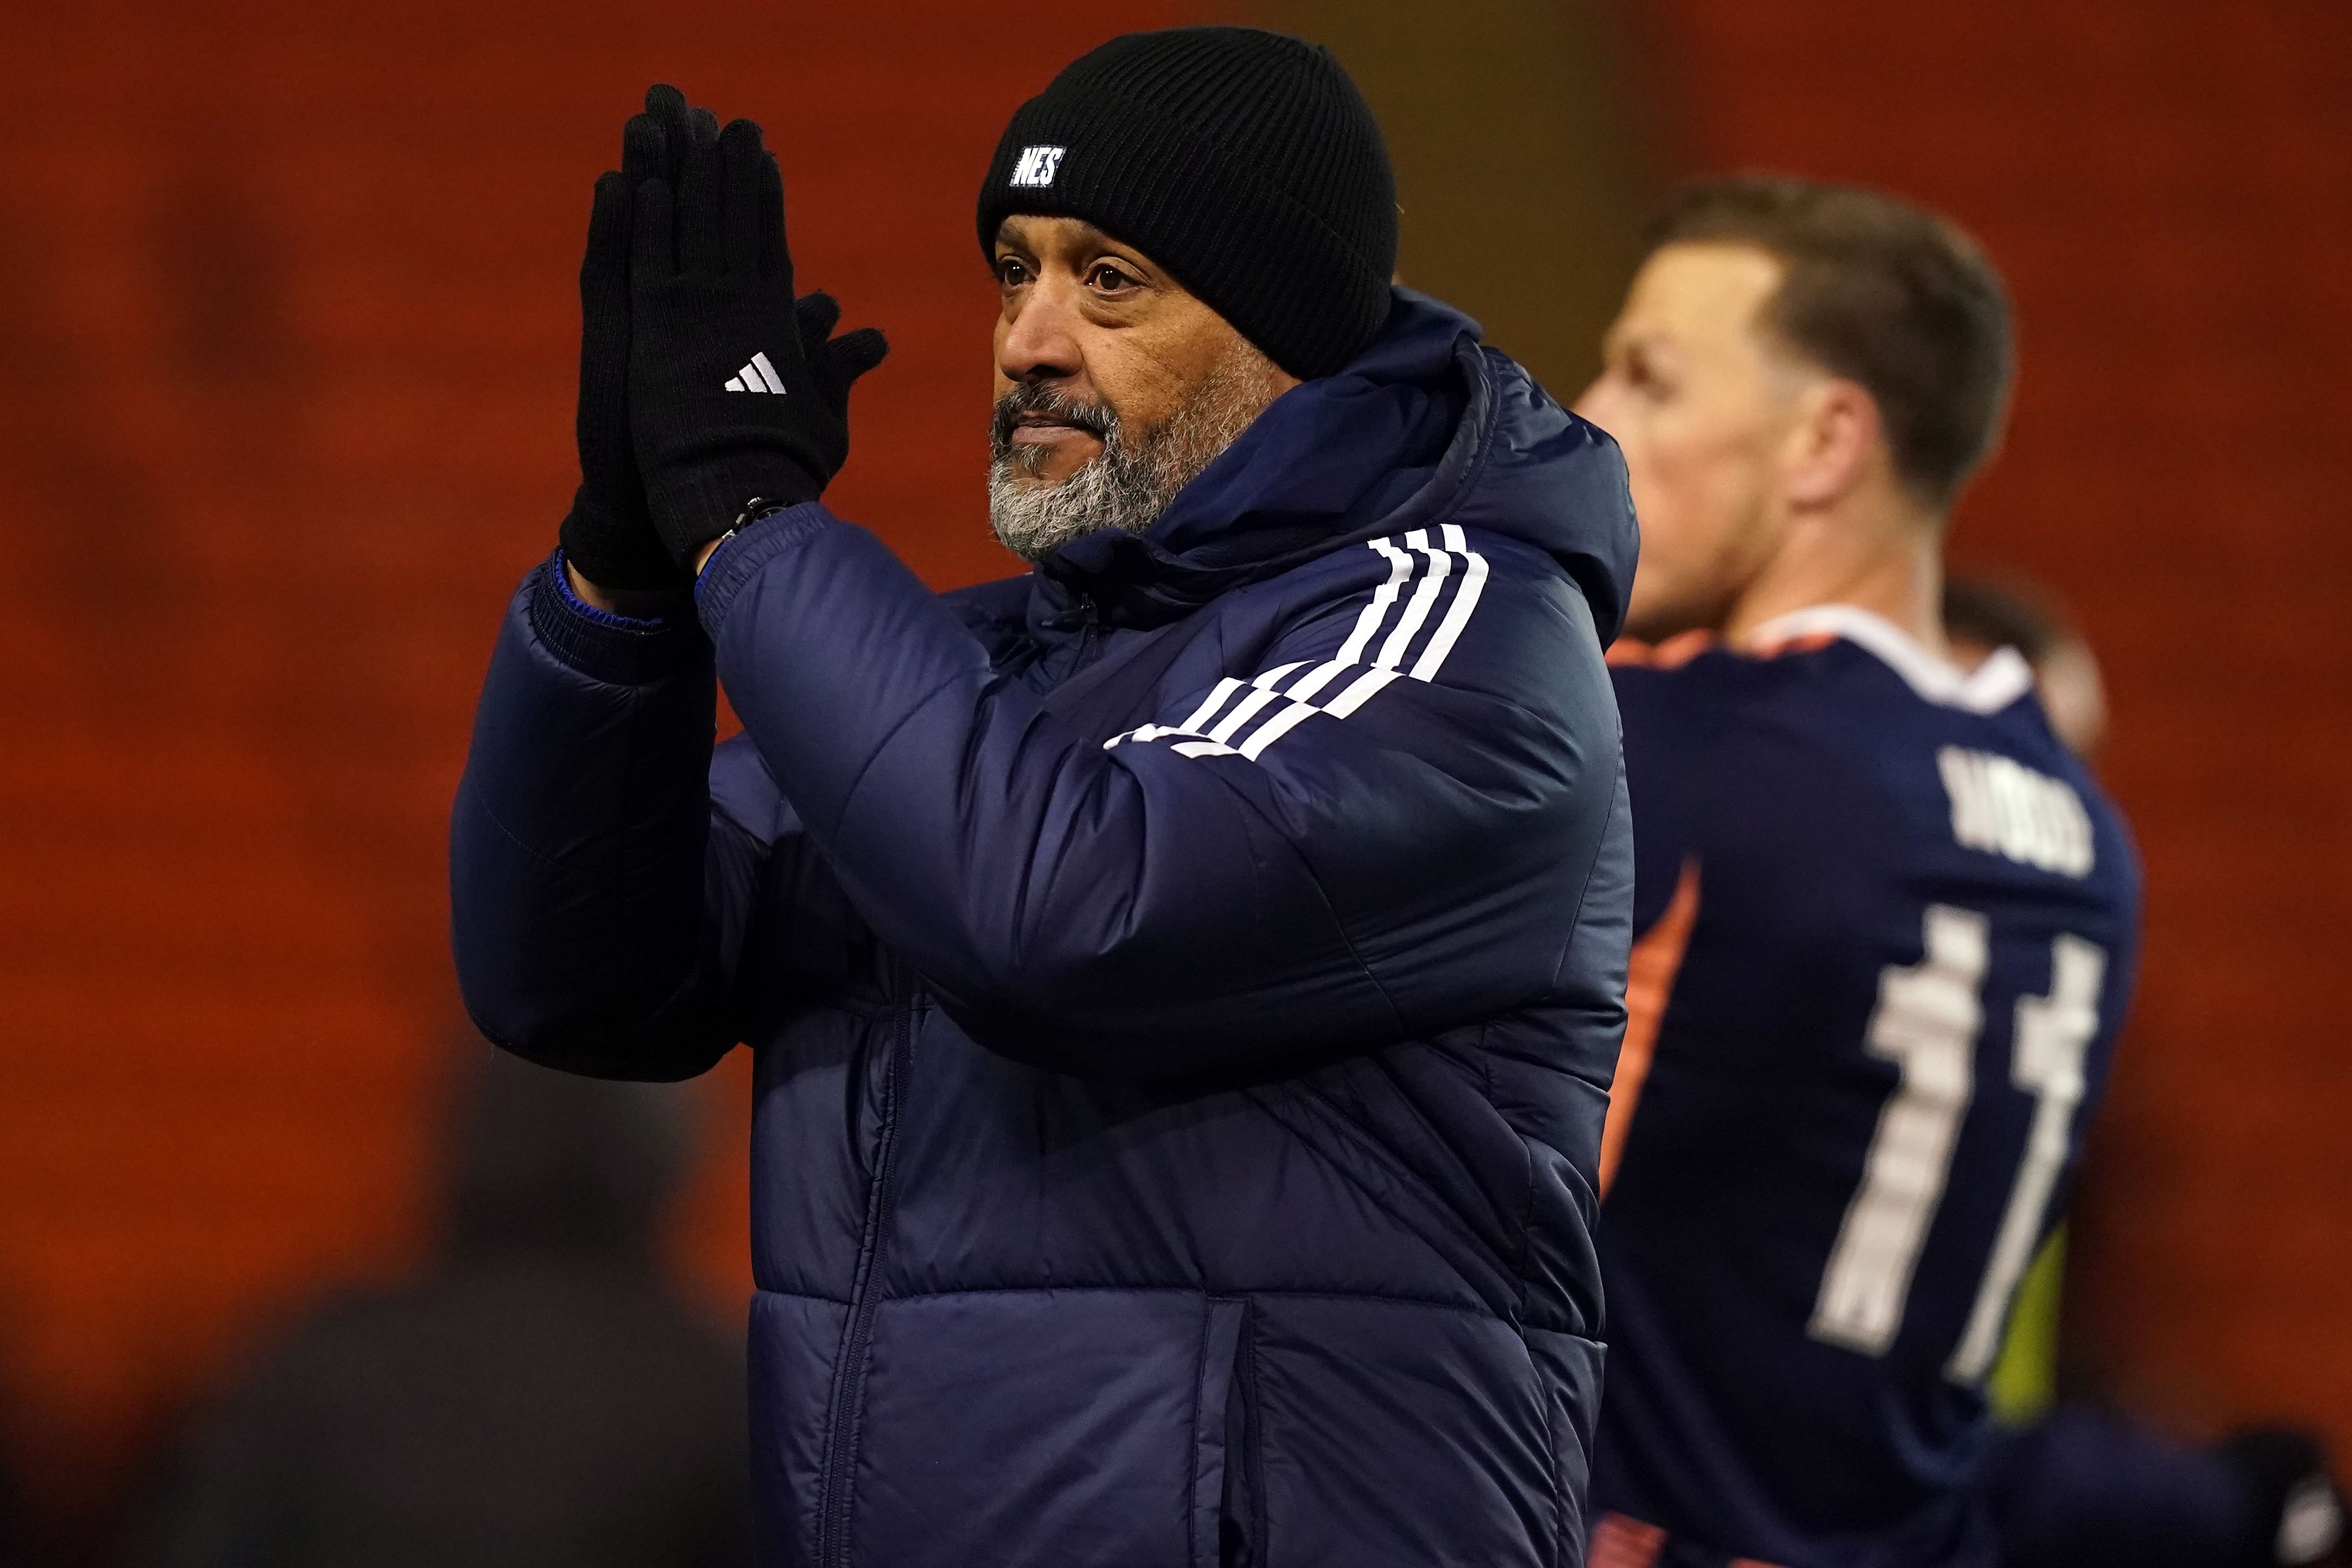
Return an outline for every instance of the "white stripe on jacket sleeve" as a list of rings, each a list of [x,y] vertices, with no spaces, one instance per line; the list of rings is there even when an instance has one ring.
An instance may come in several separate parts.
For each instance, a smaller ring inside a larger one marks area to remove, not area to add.
[[[1292,662],[1249,678],[1222,678],[1188,718],[1175,726],[1146,725],[1107,740],[1105,749],[1128,742],[1171,741],[1171,750],[1188,758],[1238,755],[1253,761],[1296,727],[1318,715],[1343,720],[1397,678],[1433,682],[1475,611],[1490,571],[1485,557],[1470,548],[1460,526],[1445,524],[1433,545],[1426,528],[1367,542],[1391,567],[1387,578],[1376,586],[1334,658],[1321,663]]]

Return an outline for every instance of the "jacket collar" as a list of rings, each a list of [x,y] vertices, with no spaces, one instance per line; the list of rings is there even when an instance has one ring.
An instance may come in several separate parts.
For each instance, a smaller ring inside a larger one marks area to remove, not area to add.
[[[1473,320],[1432,300],[1399,288],[1389,324],[1371,348],[1341,372],[1291,388],[1179,495],[1157,524],[1140,538],[1106,529],[1074,541],[1039,561],[1027,616],[1033,634],[1045,635],[1073,626],[1081,612],[1111,624],[1142,627],[1164,624],[1234,589],[1274,576],[1314,557],[1381,535],[1437,521],[1473,484],[1494,426],[1494,382]]]
[[[1785,613],[1755,629],[1749,644],[1761,651],[1809,637],[1835,637],[1855,643],[1894,670],[1923,700],[1978,714],[1996,714],[2032,690],[2034,678],[2028,662],[2014,648],[2002,646],[1972,671],[1965,671],[1939,657],[1884,617],[1850,603],[1823,603]]]

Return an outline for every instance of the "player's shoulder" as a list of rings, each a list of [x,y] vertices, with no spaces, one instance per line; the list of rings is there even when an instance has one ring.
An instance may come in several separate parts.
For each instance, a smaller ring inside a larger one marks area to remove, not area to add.
[[[1760,640],[1760,658],[1790,674],[1787,700],[1805,713],[1799,728],[1844,754],[1857,780],[1925,835],[1971,860],[2000,862],[2021,873],[2097,886],[2128,899],[2137,884],[2137,858],[2121,816],[2084,762],[2058,738],[2041,704],[2032,669],[2016,650],[2004,648],[1969,670],[1937,657],[1884,620],[1847,606],[1828,606],[1783,619]]]
[[[1472,527],[1448,523],[1390,533],[1340,546],[1220,602],[1231,628],[1228,643],[1247,645],[1254,629],[1278,640],[1289,658],[1310,657],[1390,670],[1434,685],[1482,692],[1528,705],[1570,670],[1578,688],[1601,685],[1601,646],[1592,612],[1571,572],[1548,552],[1525,541]]]
[[[1607,662],[1613,683],[1622,690],[1637,692],[1659,701],[1693,702],[1737,686],[1745,678],[1744,670],[1753,662],[1734,654],[1715,632],[1693,630],[1652,643],[1630,636],[1621,637],[1608,648]]]
[[[1528,541],[1472,525],[1443,523],[1392,531],[1320,551],[1265,583],[1277,592],[1317,598],[1358,596],[1370,591],[1466,588],[1480,593],[1531,585],[1572,585],[1573,578],[1566,566],[1549,551]]]
[[[1664,788],[1726,797],[1722,807],[1747,821],[1780,801],[1799,817],[1815,817],[1831,801],[1845,810],[1881,811],[1891,779],[1956,737],[2047,756],[2047,729],[2032,700],[2032,673],[2011,654],[1978,672],[1961,672],[1931,656],[1877,617],[1832,612],[1790,617],[1735,647],[1709,632],[1688,632],[1651,645],[1622,640],[1608,654],[1638,796]]]
[[[2002,715],[2031,697],[2032,673],[2014,653],[2005,650],[1974,671],[1961,671],[1931,654],[1886,622],[1864,612],[1833,604],[1784,617],[1736,648],[1707,632],[1686,633],[1653,645],[1622,642],[1610,652],[1612,670],[1629,724],[1681,725],[1772,737],[1778,744],[1866,752],[1890,745],[1914,745],[1920,734]]]
[[[2137,902],[2140,880],[2137,852],[2127,822],[2087,764],[2058,738],[2037,696],[2030,692],[2013,704],[1936,736],[1932,764],[1954,842],[1965,850],[2072,881],[2095,883],[2126,902]]]
[[[1749,719],[1775,703],[1801,696],[1809,683],[1800,665],[1732,647],[1713,632],[1694,630],[1651,643],[1622,637],[1608,649],[1607,663],[1629,739],[1667,746],[1680,740],[1705,741],[1712,750],[1737,737],[1745,716]]]

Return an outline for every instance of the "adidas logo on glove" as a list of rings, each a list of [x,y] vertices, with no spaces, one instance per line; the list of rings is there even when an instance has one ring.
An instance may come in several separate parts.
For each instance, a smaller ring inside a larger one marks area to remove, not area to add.
[[[732,378],[726,382],[724,390],[734,392],[764,392],[782,395],[785,390],[764,351],[754,353],[750,361]]]

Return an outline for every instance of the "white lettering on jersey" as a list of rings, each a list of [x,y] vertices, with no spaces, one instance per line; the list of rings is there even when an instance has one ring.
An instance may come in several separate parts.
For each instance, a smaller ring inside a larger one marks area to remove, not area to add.
[[[1017,160],[1008,183],[1015,187],[1050,187],[1053,183],[1060,162],[1066,150],[1063,146],[1034,145],[1024,148]]]
[[[2072,785],[2036,771],[2005,756],[1947,746],[1937,752],[1938,768],[1949,799],[1953,835],[1960,847],[2001,856],[2024,864],[2077,878],[2089,875],[2095,862],[2094,834],[2087,811]]]

